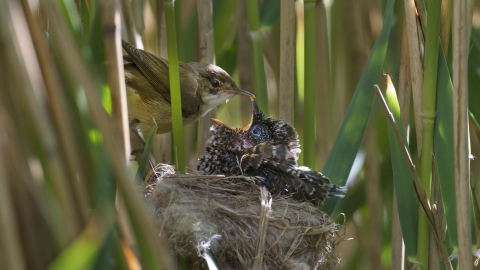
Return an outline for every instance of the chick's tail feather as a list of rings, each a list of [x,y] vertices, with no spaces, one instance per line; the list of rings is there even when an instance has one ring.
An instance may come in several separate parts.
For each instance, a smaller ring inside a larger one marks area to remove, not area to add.
[[[328,196],[331,197],[338,197],[343,198],[346,194],[348,190],[347,186],[339,186],[331,184],[326,184],[325,187],[328,192]]]

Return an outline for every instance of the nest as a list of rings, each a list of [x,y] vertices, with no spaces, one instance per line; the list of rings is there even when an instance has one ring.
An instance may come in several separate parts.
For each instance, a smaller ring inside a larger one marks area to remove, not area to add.
[[[256,186],[251,178],[239,176],[231,177],[198,175],[194,173],[185,175],[176,174],[172,166],[162,164],[148,175],[145,184],[145,198],[148,206],[158,222],[161,234],[165,234],[168,238],[175,255],[189,258],[192,264],[192,269],[208,269],[207,262],[204,258],[213,257],[219,269],[338,269],[340,264],[334,248],[339,243],[338,225],[325,214],[312,204],[296,201],[286,196],[275,196],[273,199],[265,188]]]

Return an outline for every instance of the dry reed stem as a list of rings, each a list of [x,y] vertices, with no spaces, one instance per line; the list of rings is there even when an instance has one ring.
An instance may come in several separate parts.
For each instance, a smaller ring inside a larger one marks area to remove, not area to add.
[[[295,54],[295,0],[285,0],[281,2],[280,25],[280,66],[279,89],[279,118],[283,118],[287,123],[294,124],[294,71],[295,62],[294,64]]]
[[[157,30],[158,50],[160,56],[166,58],[168,53],[167,51],[167,47],[166,28],[165,15],[164,0],[156,0],[157,4],[156,13],[157,11],[157,17],[156,26]]]
[[[426,36],[427,18],[427,10],[425,4],[423,0],[415,0],[416,13],[418,14],[419,24],[421,28],[422,31],[421,36],[423,41],[424,41]]]
[[[136,30],[131,2],[130,0],[120,0],[123,18],[124,20],[124,27],[126,31],[127,35],[127,42],[138,48],[140,48],[137,43],[136,36]]]
[[[471,234],[470,193],[470,171],[468,131],[468,63],[469,35],[467,1],[465,0],[454,1],[453,8],[453,36],[452,40],[453,58],[452,68],[454,120],[454,145],[456,198],[458,238],[459,268],[467,270],[473,267],[471,247],[472,243]]]
[[[448,53],[449,42],[451,31],[452,17],[452,13],[451,0],[444,0],[442,1],[441,10],[440,31],[440,41],[442,45],[445,58],[447,57]]]
[[[215,53],[214,40],[213,17],[213,11],[212,0],[197,0],[198,25],[199,27],[199,42],[200,58],[200,62],[205,63],[215,64]]]
[[[126,92],[126,88],[124,80],[124,74],[121,41],[120,14],[117,6],[115,0],[104,0],[99,2],[100,6],[102,26],[104,35],[105,56],[107,63],[107,77],[111,95],[112,108],[111,119],[113,123],[115,143],[125,158],[125,163],[128,167],[128,161],[130,153],[128,114]]]
[[[428,246],[429,250],[428,257],[428,269],[441,269],[441,263],[439,251],[439,246],[438,248],[437,242],[435,238],[435,233],[433,230],[429,230],[429,242]],[[435,213],[437,213],[436,210]]]
[[[415,5],[414,0],[404,0],[405,8],[405,18],[407,33],[410,69],[410,73],[414,107],[414,112],[416,132],[418,155],[420,158],[422,146],[422,135],[423,129],[421,109],[422,108],[423,80],[423,75],[422,60],[420,52],[420,45],[419,34],[417,30],[417,22],[415,12]]]
[[[398,96],[398,100],[401,113],[401,117],[403,122],[404,128],[407,132],[408,129],[410,116],[411,96],[410,66],[409,59],[409,52],[407,38],[406,25],[404,20],[403,28],[402,41],[402,56],[400,66],[399,79]]]
[[[237,31],[237,61],[238,65],[239,79],[240,87],[249,91],[253,90],[255,86],[254,83],[253,64],[253,60],[251,56],[253,55],[253,49],[252,41],[249,34],[246,16],[247,18],[246,1],[242,0],[237,2],[236,7]],[[250,123],[251,117],[249,114],[242,114],[242,126],[245,126]],[[241,98],[241,108],[250,108],[251,104],[251,101],[245,98]]]
[[[198,25],[199,29],[199,40],[200,62],[204,63],[215,64],[214,30],[213,27],[213,11],[212,0],[197,0]],[[210,119],[216,117],[216,109],[214,108],[203,117],[199,119],[198,128],[197,149],[204,149],[206,142],[210,136],[209,128],[211,124]]]

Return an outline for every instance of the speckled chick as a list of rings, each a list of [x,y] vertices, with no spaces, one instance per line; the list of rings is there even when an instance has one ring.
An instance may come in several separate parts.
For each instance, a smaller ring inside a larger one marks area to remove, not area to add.
[[[248,176],[255,176],[256,185],[264,186],[274,195],[289,195],[300,201],[308,201],[321,206],[330,193],[338,193],[341,188],[330,184],[330,180],[322,174],[303,166],[299,167],[297,162],[298,156],[301,151],[297,133],[294,128],[281,119],[275,119],[265,116],[258,108],[256,104],[252,99],[253,114],[251,123],[244,128],[231,128],[218,120],[212,119],[215,124],[210,130],[212,136],[207,142],[205,155],[200,158],[197,164],[197,169],[207,174],[223,174],[227,176],[243,175]]]

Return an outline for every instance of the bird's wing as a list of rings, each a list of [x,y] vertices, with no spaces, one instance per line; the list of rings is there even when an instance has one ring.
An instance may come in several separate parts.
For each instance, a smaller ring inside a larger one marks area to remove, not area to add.
[[[124,65],[130,61],[133,62],[147,79],[155,88],[167,101],[171,102],[168,61],[149,52],[138,49],[132,45],[122,40],[122,45],[124,49],[128,54],[129,58],[124,57]],[[183,117],[187,117],[197,112],[200,104],[196,96],[196,90],[197,84],[194,72],[186,72],[181,70],[186,68],[191,70],[191,67],[183,63],[179,63],[180,75],[180,82],[184,81],[183,85],[193,85],[194,89],[187,87],[181,87],[182,109]],[[165,74],[165,76],[159,76],[159,74]]]
[[[263,142],[256,146],[245,149],[244,154],[246,154],[244,158],[248,158],[248,162],[244,163],[250,166],[257,167],[261,165],[264,160],[270,160],[276,162],[281,170],[288,170],[289,168],[297,166],[295,155],[292,155],[288,146],[284,144],[280,144],[274,145],[269,142]]]
[[[197,95],[197,91],[199,91],[199,87],[196,75],[191,66],[185,63],[179,62],[180,82],[182,107],[183,117],[187,117],[194,114],[198,112],[201,104],[201,98]]]
[[[276,194],[291,195],[295,200],[312,202],[317,205],[321,205],[328,195],[326,185],[331,181],[318,172],[312,170],[300,169],[296,166],[296,161],[292,158],[288,158],[288,147],[285,145],[274,145],[266,142],[254,147],[250,148],[246,150],[240,159],[241,167],[244,174],[248,176],[259,176],[263,178],[257,181],[257,185],[265,186],[271,193]]]

